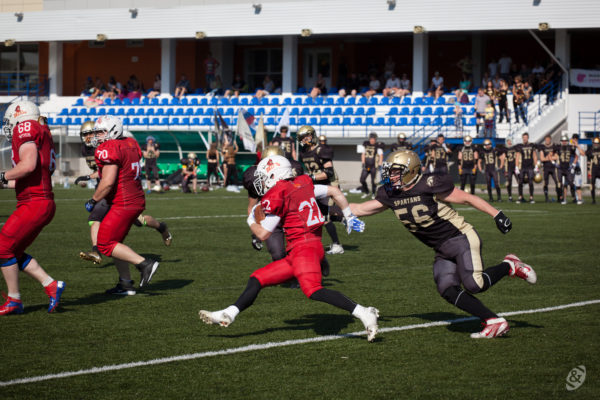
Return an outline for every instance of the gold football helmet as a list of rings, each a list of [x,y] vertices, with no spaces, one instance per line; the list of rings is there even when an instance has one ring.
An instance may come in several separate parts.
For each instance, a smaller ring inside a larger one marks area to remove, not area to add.
[[[317,137],[315,129],[311,126],[307,125],[304,125],[298,129],[297,134],[298,141],[303,145],[311,145],[316,144],[316,141]]]
[[[327,137],[324,135],[320,135],[319,138],[319,142],[325,142],[326,144],[327,140]]]
[[[600,147],[600,137],[594,137],[592,143],[593,148],[597,148]]]
[[[406,134],[402,132],[400,132],[399,134],[398,132],[397,139],[399,143],[401,143],[405,141],[406,139]]]
[[[465,146],[470,146],[472,143],[472,137],[468,135],[464,137],[463,141]]]
[[[92,147],[91,141],[96,131],[94,127],[95,123],[93,120],[89,120],[84,122],[81,126],[80,131],[80,138],[83,144],[88,147]]]
[[[400,189],[411,185],[415,183],[421,175],[421,163],[419,157],[415,152],[408,150],[401,150],[389,154],[382,166],[381,174],[382,176],[382,182],[388,189]]]
[[[484,146],[491,146],[492,144],[491,140],[489,139],[485,139],[483,143]]]
[[[536,183],[541,183],[543,179],[542,174],[539,172],[535,174],[533,180]]]
[[[284,152],[283,151],[280,147],[276,146],[268,146],[262,151],[261,156],[261,160],[271,156],[277,155],[280,156],[284,156]]]
[[[191,152],[187,154],[187,158],[190,159],[196,159],[197,157],[197,155],[193,152]]]

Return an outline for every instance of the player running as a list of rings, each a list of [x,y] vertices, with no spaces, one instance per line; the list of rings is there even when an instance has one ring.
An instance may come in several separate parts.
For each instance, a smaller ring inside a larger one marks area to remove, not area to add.
[[[55,280],[46,273],[35,258],[25,252],[46,225],[50,224],[55,212],[55,206],[51,178],[56,166],[54,144],[44,117],[40,117],[38,106],[29,101],[15,101],[9,105],[5,113],[3,123],[3,133],[12,145],[12,155],[13,169],[0,172],[0,187],[15,188],[17,203],[16,209],[5,222],[0,232],[0,268],[7,285],[8,295],[5,302],[0,308],[0,315],[21,314],[24,310],[19,291],[19,269],[41,283],[50,300],[47,312],[51,313],[55,311],[66,286],[65,282]]]
[[[101,222],[107,213],[110,207],[106,199],[102,199],[94,208],[87,219],[90,226],[90,231],[92,246],[91,251],[80,251],[79,255],[81,259],[91,261],[95,264],[101,264],[102,258],[97,246],[97,239],[99,227]],[[94,125],[95,121],[85,121],[80,128],[80,138],[82,142],[82,155],[85,159],[88,166],[93,172],[88,175],[78,177],[75,181],[76,185],[86,181],[98,179],[97,165],[95,159],[95,149],[92,144],[92,140],[95,133]],[[151,216],[140,214],[133,224],[139,227],[145,226],[156,229],[160,234],[165,245],[170,246],[172,242],[172,236],[164,222],[160,222]]]
[[[537,279],[534,270],[513,254],[507,255],[501,263],[484,270],[481,255],[481,242],[477,231],[461,217],[448,203],[467,204],[493,217],[499,230],[506,235],[513,225],[503,212],[496,209],[481,198],[455,188],[451,177],[447,175],[434,174],[427,176],[421,175],[421,165],[418,155],[411,151],[399,151],[389,155],[382,168],[384,186],[380,187],[376,199],[359,204],[350,204],[352,212],[358,216],[369,216],[391,208],[397,217],[415,237],[436,251],[433,272],[439,294],[451,304],[485,321],[483,331],[471,334],[471,338],[491,338],[503,335],[509,331],[509,325],[505,319],[499,317],[479,301],[473,294],[485,291],[506,275],[515,276],[534,284]]]
[[[309,176],[303,175],[294,178],[291,165],[284,156],[272,156],[262,160],[257,167],[255,183],[258,194],[263,196],[260,205],[266,216],[261,220],[254,217],[258,213],[253,209],[247,220],[252,232],[262,240],[266,240],[281,222],[286,236],[288,254],[285,258],[271,263],[255,271],[250,277],[246,288],[236,302],[225,309],[213,312],[200,310],[199,316],[206,324],[219,324],[225,327],[231,324],[240,312],[251,306],[262,288],[284,282],[294,277],[298,279],[303,293],[310,299],[325,302],[347,311],[362,321],[367,331],[367,338],[369,342],[375,338],[378,328],[377,324],[378,310],[372,307],[364,307],[354,302],[341,293],[322,287],[320,263],[324,256],[324,251],[321,242],[322,227],[325,220],[317,203],[317,199],[331,196],[343,210],[348,231],[355,230],[360,232],[364,231],[364,223],[356,218],[350,211],[347,200],[337,187],[322,185],[314,185]]]
[[[159,265],[157,261],[144,258],[122,243],[133,223],[143,211],[145,206],[145,198],[141,183],[140,172],[141,149],[134,138],[123,137],[122,121],[118,117],[110,116],[101,116],[96,122],[94,128],[96,132],[92,141],[93,146],[97,147],[95,155],[100,181],[91,199],[86,202],[85,206],[88,212],[92,212],[97,204],[105,198],[110,208],[100,224],[98,235],[98,248],[103,255],[113,257],[119,276],[119,281],[116,287],[106,292],[112,294],[132,295],[136,293],[131,278],[128,263],[134,264],[141,274],[140,283],[140,288],[148,284],[151,280]]]

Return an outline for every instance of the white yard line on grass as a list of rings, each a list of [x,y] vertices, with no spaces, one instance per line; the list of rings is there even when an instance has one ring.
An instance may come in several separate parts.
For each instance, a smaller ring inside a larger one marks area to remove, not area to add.
[[[82,375],[94,374],[125,369],[183,361],[216,356],[226,355],[302,344],[329,341],[355,336],[362,336],[366,333],[361,331],[342,335],[332,335],[278,342],[272,342],[261,344],[256,344],[217,351],[212,351],[188,354],[135,362],[97,367],[75,371],[70,371],[59,373],[15,379],[7,381],[0,381],[0,387],[13,385],[30,383]],[[452,320],[445,320],[419,324],[408,325],[397,327],[384,328],[380,329],[380,333],[392,332],[449,325],[475,320],[475,317],[465,317]],[[590,305],[600,303],[599,299],[542,308],[500,313],[499,316],[510,316],[536,313],[540,313]]]

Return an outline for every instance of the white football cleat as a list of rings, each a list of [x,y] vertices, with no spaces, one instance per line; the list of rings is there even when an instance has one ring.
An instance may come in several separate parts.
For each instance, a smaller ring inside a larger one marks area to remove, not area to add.
[[[373,307],[363,307],[361,311],[358,316],[358,317],[364,325],[366,329],[367,333],[367,338],[368,342],[372,342],[375,338],[375,337],[378,332],[378,327],[377,320],[379,316],[379,310]]]
[[[223,310],[212,312],[204,310],[199,310],[199,316],[203,322],[209,325],[214,324],[218,324],[224,327],[228,327],[232,323],[234,319],[230,315],[226,314]]]
[[[344,252],[343,246],[340,244],[334,244],[336,243],[332,244],[330,248],[326,253],[331,255],[336,254],[343,254]]]
[[[471,338],[478,339],[484,338],[488,339],[497,337],[502,336],[509,332],[509,326],[507,322],[504,318],[491,318],[486,320],[483,330],[481,332],[477,332],[470,334]]]
[[[513,254],[507,255],[503,261],[509,264],[510,266],[509,276],[513,277],[517,277],[527,281],[527,282],[531,284],[535,284],[537,280],[537,275],[531,266],[522,262],[517,256]]]

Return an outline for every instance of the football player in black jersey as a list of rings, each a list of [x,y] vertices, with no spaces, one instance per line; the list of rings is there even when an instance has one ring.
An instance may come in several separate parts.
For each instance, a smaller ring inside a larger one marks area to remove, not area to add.
[[[435,158],[434,159],[435,151],[431,151],[438,146],[436,139],[431,139],[429,145],[425,146],[424,153],[425,151],[425,160],[422,167],[422,173],[426,175],[432,174],[434,172]]]
[[[363,150],[361,157],[362,169],[360,177],[360,182],[362,186],[363,198],[367,197],[369,193],[367,182],[367,178],[370,174],[371,180],[372,194],[374,199],[376,187],[375,179],[376,179],[377,170],[381,165],[383,161],[383,152],[384,144],[380,142],[377,142],[377,135],[374,131],[369,134],[369,140],[363,142]]]
[[[506,139],[506,146],[504,150],[505,160],[504,169],[504,173],[506,180],[506,185],[508,196],[508,200],[511,201],[513,200],[512,195],[512,183],[513,175],[518,183],[519,178],[517,170],[516,161],[517,158],[516,151],[517,153],[516,146],[513,146],[512,139]]]
[[[592,146],[587,148],[586,154],[588,161],[588,172],[590,180],[591,186],[592,204],[596,204],[595,195],[596,183],[596,179],[600,179],[600,137],[595,137],[592,141]]]
[[[515,276],[534,284],[537,278],[534,270],[513,254],[508,254],[500,264],[484,269],[481,253],[481,242],[477,231],[460,216],[450,205],[451,203],[471,206],[493,217],[498,229],[506,235],[513,225],[506,215],[479,197],[455,188],[450,175],[435,175],[425,176],[421,174],[421,165],[418,155],[411,151],[399,151],[389,154],[382,167],[383,186],[379,188],[376,199],[359,204],[350,204],[352,212],[357,216],[369,216],[390,208],[396,216],[414,236],[436,252],[433,269],[434,277],[439,294],[451,304],[483,320],[485,325],[482,331],[471,334],[471,338],[490,338],[503,335],[509,331],[507,320],[499,317],[479,301],[473,294],[486,291],[506,275]]]
[[[397,143],[393,144],[391,147],[391,152],[394,152],[400,150],[412,150],[413,148],[412,144],[406,140],[406,134],[402,132],[399,132],[397,136]]]
[[[557,178],[557,171],[555,159],[555,154],[557,149],[556,145],[552,143],[552,139],[550,135],[546,135],[543,143],[539,145],[539,153],[543,168],[544,187],[543,188],[546,202],[549,202],[548,191],[549,178],[552,177],[555,187],[557,197],[557,201],[560,201],[562,191],[559,180]]]
[[[331,185],[338,187],[337,178],[333,165],[333,149],[326,144],[326,136],[320,136],[318,144],[316,132],[312,126],[304,125],[298,129],[297,135],[299,143],[301,147],[300,156],[300,161],[315,184]],[[326,217],[325,228],[332,240],[331,248],[327,252],[327,254],[343,254],[344,250],[339,240],[334,221],[341,222],[343,218],[339,207],[318,201],[322,214]]]
[[[516,146],[517,154],[517,165],[520,172],[519,184],[518,188],[519,194],[519,198],[516,203],[519,203],[523,201],[523,187],[525,176],[528,178],[529,190],[529,201],[531,204],[535,203],[533,196],[534,184],[534,170],[538,160],[536,147],[533,143],[529,143],[529,137],[528,133],[523,133],[522,138],[523,142]]]
[[[182,172],[182,190],[185,194],[190,192],[189,186],[190,180],[192,183],[192,187],[193,193],[197,193],[197,169],[200,164],[200,162],[195,153],[189,152],[186,158],[181,158]]]
[[[95,264],[101,264],[102,257],[97,247],[97,237],[100,224],[104,217],[108,212],[110,208],[110,204],[104,199],[97,203],[88,218],[88,222],[90,229],[92,247],[92,251],[81,251],[79,255],[81,259],[91,261]],[[91,140],[96,132],[94,128],[94,121],[85,121],[80,129],[80,138],[82,142],[82,154],[85,158],[87,165],[93,172],[88,175],[79,177],[75,180],[75,184],[84,184],[89,180],[98,178],[97,165],[95,161],[95,149],[92,144]],[[165,245],[170,246],[172,242],[172,236],[169,231],[166,224],[158,221],[149,215],[140,214],[133,224],[139,227],[146,226],[155,229],[160,233]],[[106,293],[113,294],[127,294],[132,291],[118,290],[119,285]]]
[[[574,177],[574,170],[578,160],[578,152],[577,148],[569,143],[568,135],[562,135],[560,147],[559,146],[556,153],[559,163],[558,178],[563,188],[563,193],[561,201],[561,204],[567,204],[567,190],[571,189],[572,193],[575,194]]]
[[[470,136],[466,136],[463,141],[464,145],[458,149],[458,168],[461,184],[461,190],[464,190],[468,178],[469,179],[470,187],[470,193],[475,195],[475,184],[477,167],[476,167],[479,157],[478,151],[476,149],[472,144],[472,139]]]
[[[297,160],[296,153],[296,146],[295,142],[292,138],[288,137],[288,127],[283,125],[280,129],[280,135],[272,139],[270,145],[275,146],[281,147],[283,151],[283,156],[290,160]]]
[[[429,149],[430,155],[429,156],[433,161],[433,174],[448,174],[448,157],[452,152],[449,147],[445,143],[445,138],[442,133],[437,136],[436,144],[431,145]]]
[[[483,173],[486,179],[489,202],[493,202],[492,189],[491,185],[493,179],[497,194],[497,201],[501,202],[501,193],[498,170],[504,168],[504,156],[500,150],[492,147],[492,143],[490,139],[484,139],[483,147],[480,151],[480,156],[478,162],[478,167],[480,172]]]

